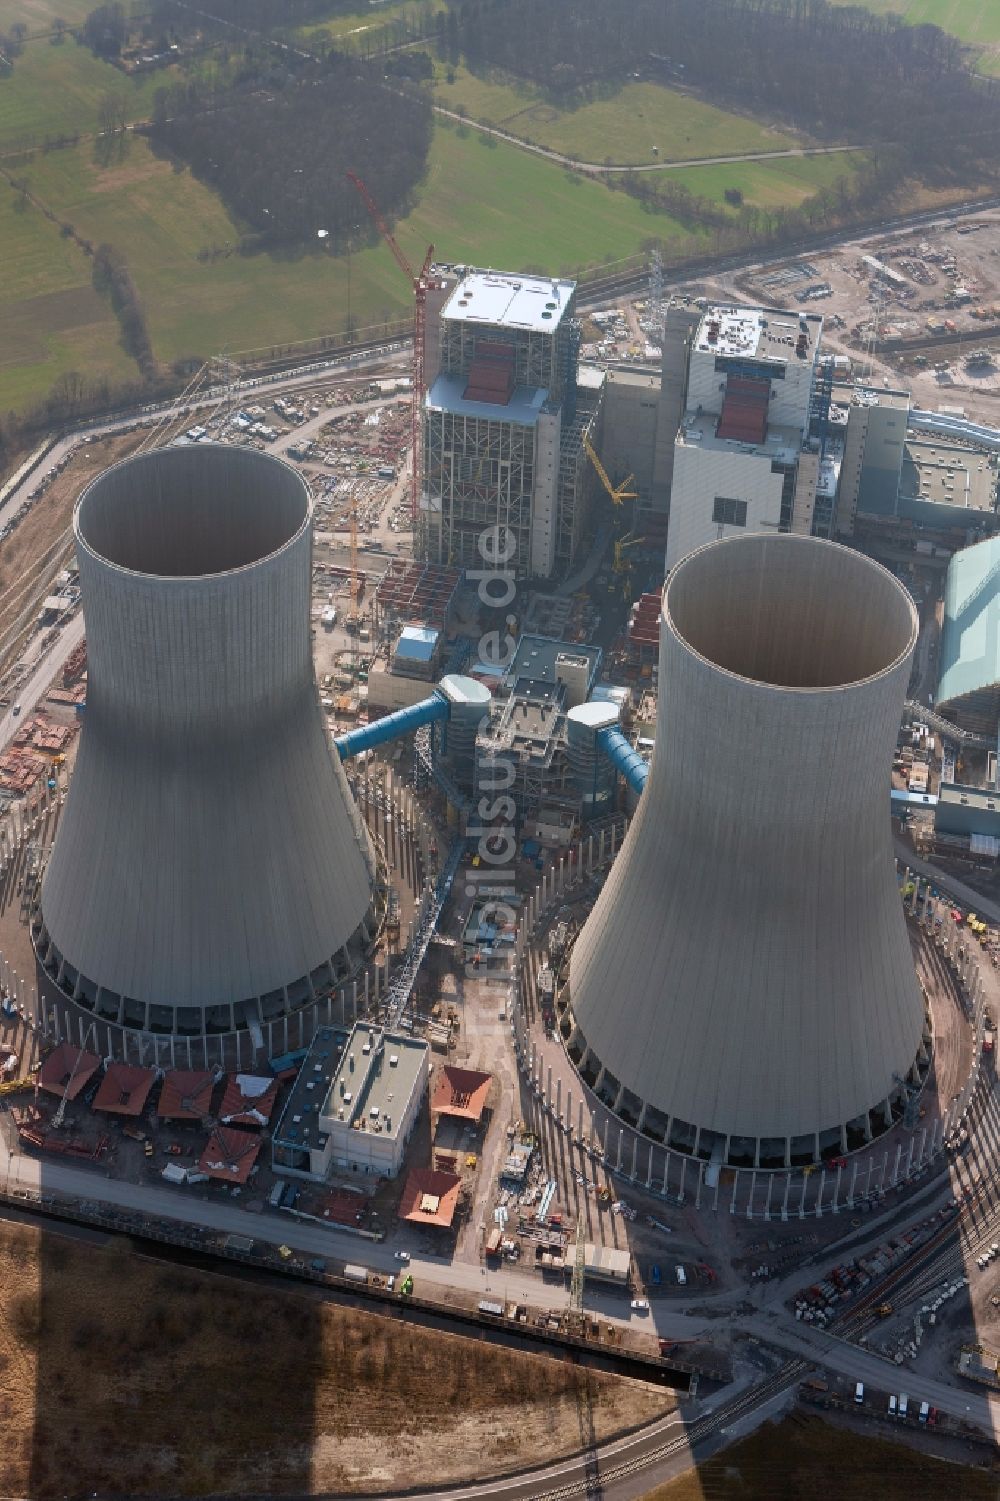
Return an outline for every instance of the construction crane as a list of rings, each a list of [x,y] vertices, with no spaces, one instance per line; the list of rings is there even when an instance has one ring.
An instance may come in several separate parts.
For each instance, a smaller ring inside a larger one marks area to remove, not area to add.
[[[432,280],[430,272],[434,254],[433,244],[428,247],[421,271],[415,274],[363,180],[352,171],[346,176],[358,192],[379,232],[389,247],[400,268],[412,284],[414,303],[413,362],[411,417],[411,513],[414,529],[418,524],[423,475],[421,419],[426,382],[425,365],[426,299]]]
[[[583,437],[583,446],[613,504],[619,506],[626,500],[635,500],[637,496],[636,492],[628,489],[634,482],[634,475],[630,474],[618,488],[613,485],[605,468],[590,440],[589,435],[585,430]]]
[[[614,574],[621,577],[622,596],[627,597],[629,590],[629,580],[631,572],[631,560],[624,555],[631,549],[642,544],[644,537],[637,537],[630,533],[616,540],[614,546],[614,557],[612,568]]]
[[[71,1088],[85,1051],[86,1046],[95,1030],[96,1024],[92,1022],[89,1027],[78,1052],[72,1069],[70,1073],[58,1107],[52,1122],[53,1128],[61,1128],[64,1123],[66,1108]]]
[[[347,625],[352,634],[358,628],[359,622],[358,604],[359,594],[357,503],[352,498],[350,513],[350,598]]]

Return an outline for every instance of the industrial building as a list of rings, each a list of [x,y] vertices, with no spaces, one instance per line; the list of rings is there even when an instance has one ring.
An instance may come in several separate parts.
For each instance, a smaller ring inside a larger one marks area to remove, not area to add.
[[[997,471],[995,458],[966,442],[948,441],[947,437],[925,436],[913,430],[910,395],[905,391],[865,386],[834,387],[830,418],[831,447],[840,467],[835,528],[841,537],[852,537],[861,523],[896,524],[902,533],[916,526],[937,530],[955,530],[963,541],[972,532],[992,529],[996,525]]]
[[[732,534],[780,531],[809,535],[814,529],[822,450],[832,377],[832,362],[820,359],[821,317],[775,309],[714,305],[707,308],[689,338],[679,336],[672,348],[688,353],[682,412],[673,442],[666,562],[668,571],[703,544]]]
[[[372,929],[374,855],[339,761],[330,751],[314,675],[309,624],[312,562],[312,505],[306,485],[292,467],[252,450],[202,444],[133,456],[97,477],[82,494],[73,517],[88,647],[88,689],[78,761],[32,921],[42,1003],[83,1010],[126,1028],[192,1036],[256,1027],[332,988],[362,963]]]
[[[522,635],[476,739],[476,792],[491,801],[501,792],[514,803],[516,824],[523,833],[552,844],[565,844],[580,821],[612,810],[615,787],[614,772],[607,763],[591,766],[591,786],[581,786],[573,756],[571,717],[587,710],[587,702],[598,678],[602,656],[600,648]],[[611,721],[617,721],[617,709],[603,706]]]
[[[936,834],[957,837],[968,843],[971,853],[987,855],[994,859],[1000,851],[1000,794],[993,788],[977,788],[955,783],[942,783],[939,787],[934,812]]]
[[[862,1146],[900,1116],[928,1061],[925,1019],[894,875],[886,790],[918,628],[911,597],[888,572],[861,555],[816,538],[757,535],[708,544],[677,564],[663,591],[656,746],[638,812],[570,956],[564,1025],[570,1056],[598,1097],[624,1120],[673,1148],[717,1163],[778,1168]]]
[[[937,711],[968,732],[994,738],[1000,723],[1000,536],[964,549],[954,555],[948,567],[945,587],[943,628],[941,633]]]
[[[507,554],[503,564],[518,578],[547,578],[569,569],[590,529],[589,503],[595,486],[582,443],[596,413],[600,395],[577,385],[580,333],[575,311],[575,283],[470,270],[454,287],[441,310],[436,343],[438,366],[427,365],[431,379],[424,410],[424,485],[416,546],[424,560],[465,569],[485,566],[480,542],[486,528],[500,526]]]
[[[427,1093],[429,1070],[429,1046],[421,1040],[384,1031],[366,1023],[358,1023],[350,1030],[323,1026],[314,1037],[272,1138],[272,1162],[275,1170],[320,1182],[333,1173],[396,1178]]]

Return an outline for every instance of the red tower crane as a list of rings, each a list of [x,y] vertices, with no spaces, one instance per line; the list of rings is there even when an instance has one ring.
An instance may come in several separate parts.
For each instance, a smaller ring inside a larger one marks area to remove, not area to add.
[[[431,282],[430,271],[434,254],[434,245],[429,246],[420,272],[415,274],[407,258],[397,242],[363,180],[353,172],[347,172],[347,177],[359,193],[375,225],[392,252],[397,263],[412,285],[414,302],[413,363],[411,417],[411,469],[412,473],[411,512],[414,529],[418,524],[423,472],[422,459],[422,415],[426,381],[425,364],[426,301]]]

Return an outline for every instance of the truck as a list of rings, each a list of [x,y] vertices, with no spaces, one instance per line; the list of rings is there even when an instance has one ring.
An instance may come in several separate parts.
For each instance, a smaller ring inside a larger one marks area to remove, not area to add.
[[[984,1031],[983,1042],[983,1052],[987,1054],[994,1052],[994,1032],[988,1028]]]
[[[344,1275],[346,1279],[366,1285],[367,1284],[369,1275],[367,1269],[359,1265],[353,1264],[346,1264],[344,1268]]]

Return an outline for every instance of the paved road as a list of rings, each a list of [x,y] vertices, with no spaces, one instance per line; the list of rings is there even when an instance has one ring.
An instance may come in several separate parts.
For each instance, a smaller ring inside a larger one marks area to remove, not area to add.
[[[916,855],[910,845],[899,836],[894,836],[895,852],[902,863],[930,880],[938,890],[949,893],[958,903],[995,924],[1000,924],[1000,906],[950,874],[944,873],[936,866]]]
[[[546,158],[568,169],[586,174],[615,174],[651,172],[750,162],[842,154],[869,150],[865,144],[791,148],[688,159],[661,159],[648,163],[606,165],[601,163],[583,161],[524,139],[497,126],[460,114],[441,105],[433,105],[435,114],[504,142],[524,151]]]
[[[77,608],[75,614],[60,628],[58,638],[41,658],[29,676],[13,694],[11,704],[0,717],[0,754],[5,749],[24,720],[44,697],[52,681],[84,636],[84,623],[82,610]],[[13,714],[14,704],[21,706],[18,715]]]
[[[784,1310],[770,1308],[740,1322],[741,1328],[784,1350],[839,1373],[854,1381],[861,1380],[880,1391],[906,1392],[912,1402],[927,1401],[942,1411],[992,1429],[995,1435],[1000,1434],[1000,1398],[971,1388],[961,1389],[897,1367],[893,1362],[827,1332],[797,1322]]]
[[[258,393],[275,394],[298,387],[315,385],[357,370],[367,370],[391,365],[407,352],[409,346],[393,339],[383,346],[386,352],[339,356],[274,378],[251,379],[240,383],[240,398],[250,401],[258,400]],[[88,424],[58,440],[38,465],[11,494],[0,510],[0,527],[16,512],[47,469],[54,466],[84,439],[104,436],[125,430],[144,418],[131,413]],[[146,416],[167,423],[193,412],[195,408],[217,407],[232,400],[226,392],[214,388],[210,393],[198,393],[183,401],[178,400],[150,409]],[[332,413],[327,413],[324,420],[329,421]],[[296,434],[291,434],[288,441],[294,441]]]
[[[421,1284],[528,1303],[534,1307],[563,1308],[568,1302],[568,1290],[563,1282],[542,1283],[536,1275],[512,1268],[487,1272],[478,1264],[469,1264],[420,1253],[405,1230],[381,1245],[328,1226],[315,1225],[284,1214],[250,1213],[237,1201],[221,1198],[216,1192],[204,1200],[168,1187],[124,1182],[87,1167],[36,1158],[8,1148],[4,1127],[0,1127],[0,1183],[101,1201],[155,1218],[198,1224],[211,1231],[247,1235],[276,1246],[286,1244],[310,1257],[322,1256],[356,1262],[384,1272],[400,1271],[396,1250],[411,1246],[410,1269]],[[625,1293],[588,1289],[587,1305],[604,1319],[626,1325],[632,1320]],[[666,1309],[655,1313],[656,1330],[665,1337],[691,1337],[709,1322]],[[640,1326],[653,1333],[648,1315]]]

